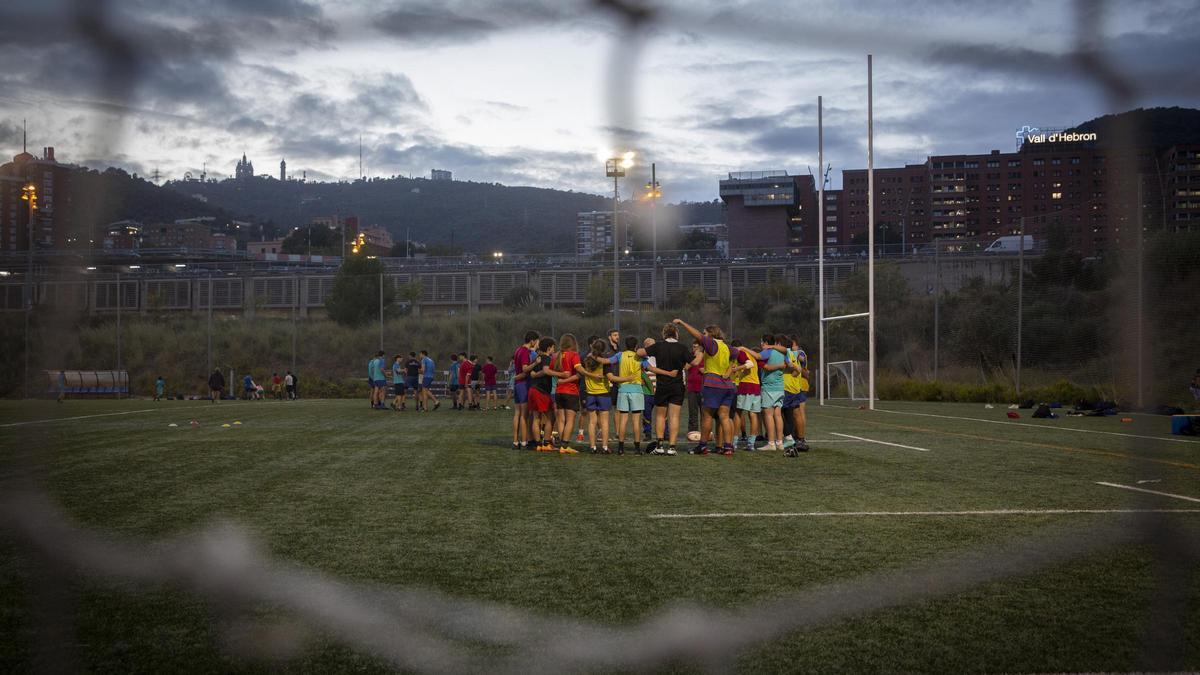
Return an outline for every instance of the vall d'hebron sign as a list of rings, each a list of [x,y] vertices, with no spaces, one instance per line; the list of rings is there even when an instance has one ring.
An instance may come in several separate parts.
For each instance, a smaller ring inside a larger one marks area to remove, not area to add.
[[[1024,143],[1042,144],[1047,143],[1060,143],[1093,142],[1097,141],[1097,132],[1082,133],[1060,130],[1041,129],[1037,127],[1023,126],[1016,134],[1018,147]]]

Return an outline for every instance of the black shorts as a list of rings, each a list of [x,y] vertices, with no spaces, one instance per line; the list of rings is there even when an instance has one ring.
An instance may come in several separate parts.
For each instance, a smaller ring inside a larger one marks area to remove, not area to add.
[[[654,397],[654,406],[677,405],[682,405],[685,397],[685,391],[682,387],[664,386],[660,386],[656,391]]]
[[[398,397],[406,395],[406,387],[404,383],[393,383],[394,396]]]
[[[578,411],[580,408],[580,398],[578,395],[570,394],[555,394],[555,403],[556,407],[565,410]]]

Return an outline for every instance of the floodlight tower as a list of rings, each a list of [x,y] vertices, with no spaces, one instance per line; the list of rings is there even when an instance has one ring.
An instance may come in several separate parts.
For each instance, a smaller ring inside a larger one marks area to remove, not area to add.
[[[619,225],[618,209],[619,205],[619,178],[626,176],[626,169],[633,167],[635,152],[625,152],[619,157],[610,158],[606,160],[606,175],[614,180],[612,223],[613,257],[614,270],[613,286],[613,304],[614,326],[618,331],[620,327],[620,320],[619,297],[620,292],[619,279],[619,260],[621,249],[618,241]]]

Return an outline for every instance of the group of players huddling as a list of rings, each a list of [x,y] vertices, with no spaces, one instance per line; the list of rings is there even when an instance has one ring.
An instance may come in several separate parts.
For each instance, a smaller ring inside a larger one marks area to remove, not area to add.
[[[622,342],[619,331],[610,331],[606,339],[593,335],[581,349],[574,335],[567,333],[557,341],[530,330],[510,362],[510,387],[513,403],[512,448],[577,455],[571,444],[572,432],[586,424],[587,443],[592,453],[610,454],[610,411],[615,413],[616,455],[625,453],[627,433],[634,453],[676,456],[682,406],[689,405],[690,439],[698,441],[690,453],[732,455],[735,450],[781,450],[790,458],[807,451],[805,402],[808,389],[807,357],[794,336],[762,335],[757,349],[735,340],[727,343],[719,326],[710,325],[700,330],[678,318],[663,327],[660,340],[628,337]],[[476,357],[462,353],[452,356],[449,387],[456,409],[497,408],[496,369],[492,356],[481,366]],[[417,410],[437,409],[441,404],[431,390],[435,364],[424,350],[405,359],[398,354],[391,363],[394,391],[393,410],[405,410],[407,390],[415,390]],[[385,410],[387,361],[381,350],[367,365],[373,388],[371,406]],[[678,341],[681,329],[694,339],[690,347]],[[643,447],[643,424],[653,438]]]

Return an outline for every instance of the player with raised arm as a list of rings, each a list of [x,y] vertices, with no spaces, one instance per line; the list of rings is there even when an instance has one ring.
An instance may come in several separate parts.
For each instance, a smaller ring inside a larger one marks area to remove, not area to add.
[[[702,332],[681,319],[676,318],[673,322],[699,341],[704,355],[704,378],[701,391],[703,413],[700,444],[692,450],[693,454],[709,454],[706,439],[716,425],[715,442],[720,444],[720,453],[727,456],[733,456],[733,426],[729,411],[734,405],[735,388],[728,376],[731,364],[730,351],[719,325],[708,325]]]

